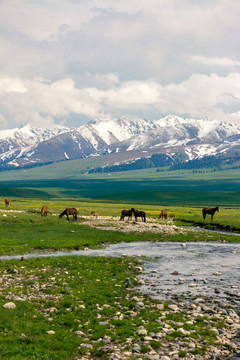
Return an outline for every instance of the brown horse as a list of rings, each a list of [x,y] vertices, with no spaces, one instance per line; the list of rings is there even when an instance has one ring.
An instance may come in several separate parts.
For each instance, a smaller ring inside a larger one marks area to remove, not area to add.
[[[6,206],[10,206],[11,204],[11,200],[7,199],[5,199],[5,204]]]
[[[47,216],[48,212],[48,207],[47,206],[43,206],[41,210],[41,216],[45,216],[43,217]]]
[[[219,207],[214,207],[216,208],[204,208],[202,209],[203,219],[205,220],[207,214],[211,215],[211,220],[213,220],[213,215],[214,217],[215,212],[220,212],[220,211]]]
[[[146,222],[146,215],[144,211],[142,211],[134,210],[135,221],[137,221],[137,218],[140,217],[141,217],[142,221],[145,222]]]
[[[127,209],[122,210],[122,211],[121,215],[120,220],[124,220],[124,219],[127,215],[129,221],[131,217],[132,220],[132,213],[134,213],[135,209],[133,208],[130,210],[125,210]]]
[[[76,222],[77,218],[77,209],[75,208],[66,208],[59,216],[59,218],[62,218],[65,214],[67,217],[67,221],[69,221],[69,217],[67,216],[72,215],[73,215],[73,220],[75,220]]]
[[[175,218],[175,216],[172,212],[170,215],[170,219],[174,220]]]
[[[163,218],[167,219],[167,210],[162,210],[159,216],[160,219]]]
[[[96,220],[98,217],[98,213],[99,212],[95,211],[90,213],[92,214],[90,215],[95,216]]]

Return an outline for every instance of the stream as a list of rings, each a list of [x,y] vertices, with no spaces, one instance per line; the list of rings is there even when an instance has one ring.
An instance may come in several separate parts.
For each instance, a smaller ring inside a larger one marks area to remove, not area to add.
[[[138,289],[154,298],[164,300],[169,300],[175,297],[190,298],[193,296],[201,298],[213,298],[217,301],[236,305],[240,305],[240,243],[192,242],[185,243],[169,242],[135,242],[131,243],[120,243],[110,245],[103,249],[85,250],[61,251],[49,253],[30,253],[23,256],[19,255],[9,256],[1,256],[0,260],[23,259],[41,257],[77,256],[109,256],[113,257],[128,256],[136,256],[143,260],[143,271],[138,277],[141,283]]]

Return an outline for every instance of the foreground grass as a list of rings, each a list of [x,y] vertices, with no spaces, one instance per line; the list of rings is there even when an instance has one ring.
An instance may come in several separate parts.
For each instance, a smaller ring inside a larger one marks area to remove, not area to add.
[[[109,355],[104,348],[107,344],[115,345],[122,351],[127,351],[135,344],[141,343],[143,352],[161,348],[161,341],[152,341],[147,345],[142,341],[144,336],[139,333],[139,328],[143,326],[147,334],[158,333],[162,330],[163,323],[167,323],[170,330],[164,342],[170,343],[184,337],[177,329],[181,326],[190,332],[183,338],[186,343],[193,338],[199,339],[199,353],[205,353],[208,346],[216,341],[216,335],[211,330],[212,326],[224,328],[224,323],[221,319],[199,318],[189,327],[189,316],[183,312],[169,311],[169,304],[159,307],[156,302],[146,297],[141,298],[145,305],[137,309],[135,294],[131,288],[125,288],[124,283],[127,276],[131,281],[133,287],[137,282],[136,277],[139,263],[135,259],[105,258],[64,257],[55,259],[36,259],[32,260],[0,262],[0,279],[1,283],[0,298],[0,315],[1,319],[0,344],[1,358],[14,360],[31,359],[78,359],[86,353],[90,359],[108,359]],[[13,309],[8,309],[3,306],[10,301],[17,306]]]
[[[30,260],[19,263],[13,261],[0,263],[0,270],[2,282],[0,300],[0,311],[1,321],[0,344],[1,357],[8,359],[71,359],[88,351],[87,344],[96,342],[91,352],[97,352],[103,341],[95,342],[105,336],[110,336],[117,342],[133,334],[133,320],[126,315],[133,309],[134,303],[128,299],[127,293],[124,287],[124,279],[129,275],[133,282],[134,266],[134,261],[127,261],[122,259],[84,258],[73,258]],[[14,301],[17,309],[6,309],[2,306],[8,299]],[[118,320],[117,312],[124,310],[124,318],[120,321],[115,319],[109,322],[109,318],[116,316]],[[99,321],[107,321],[101,325]],[[55,333],[49,334],[48,330]],[[81,334],[76,332],[81,330]],[[136,321],[141,323],[140,319]]]
[[[134,344],[141,344],[142,352],[146,353],[154,349],[161,349],[162,342],[156,339],[147,344],[143,341],[144,336],[138,333],[141,326],[145,328],[147,334],[158,333],[162,331],[165,322],[170,330],[164,339],[166,347],[180,339],[187,343],[194,339],[198,340],[199,346],[194,349],[195,353],[204,354],[216,341],[216,334],[211,331],[211,327],[226,328],[222,318],[198,317],[189,328],[189,315],[183,311],[179,312],[171,311],[168,303],[158,307],[156,302],[145,296],[140,296],[145,305],[137,309],[133,288],[137,283],[138,263],[135,259],[127,258],[62,257],[42,259],[44,258],[4,261],[0,261],[0,349],[1,357],[12,360],[33,359],[79,359],[86,355],[90,359],[108,359],[109,355],[105,349],[108,344],[115,345],[123,352],[130,350]],[[239,237],[190,231],[186,234],[180,231],[173,234],[125,233],[95,229],[81,224],[81,215],[90,215],[91,211],[96,210],[102,215],[119,216],[122,204],[91,202],[59,199],[43,202],[38,199],[14,199],[11,208],[14,212],[1,211],[0,216],[0,254],[23,254],[30,251],[39,251],[62,249],[81,249],[85,247],[94,247],[109,243],[139,241],[239,241]],[[192,208],[171,207],[167,210],[176,214],[176,224],[182,224],[182,218],[190,222],[201,217],[200,209]],[[77,224],[57,216],[64,208],[72,206],[78,207],[79,219]],[[137,207],[146,211],[148,217],[156,218],[160,210],[157,206],[141,206]],[[40,211],[42,205],[48,205],[51,214],[46,218],[41,218]],[[223,214],[237,215],[236,209],[224,209]],[[3,306],[9,301],[14,302],[16,308],[8,309]],[[131,288],[126,288],[124,282],[127,277],[131,280]],[[231,216],[231,221],[237,226],[239,218]],[[180,326],[189,332],[184,336],[179,330]],[[222,212],[216,215],[219,221]],[[132,355],[131,360],[139,357]],[[128,209],[132,204],[125,204]],[[179,356],[185,356],[183,351]]]

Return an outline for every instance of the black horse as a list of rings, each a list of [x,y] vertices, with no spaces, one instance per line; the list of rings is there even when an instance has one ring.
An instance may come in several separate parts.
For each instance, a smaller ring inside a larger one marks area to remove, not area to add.
[[[144,223],[145,221],[146,223],[146,215],[144,211],[140,211],[136,210],[134,212],[135,220],[136,222],[138,217],[140,217]]]
[[[211,220],[213,220],[213,217],[216,211],[219,212],[219,210],[220,212],[219,207],[214,207],[216,208],[204,208],[202,209],[203,219],[205,220],[207,214],[211,215]]]
[[[75,208],[66,208],[59,216],[59,218],[62,218],[65,214],[67,217],[68,222],[69,221],[69,217],[68,217],[69,215],[73,215],[73,220],[77,221],[77,209]]]
[[[120,219],[121,220],[119,221],[124,220],[125,217],[128,217],[129,220],[132,219],[132,213],[134,213],[135,209],[133,208],[129,210],[124,209],[123,211],[122,209],[122,211]]]

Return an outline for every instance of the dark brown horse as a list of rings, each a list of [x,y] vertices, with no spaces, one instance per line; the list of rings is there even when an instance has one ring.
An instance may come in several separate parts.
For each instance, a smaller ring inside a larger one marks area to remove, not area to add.
[[[11,200],[7,199],[5,199],[5,204],[6,206],[10,206],[11,204]]]
[[[131,217],[132,220],[132,213],[134,213],[135,209],[133,208],[130,210],[125,210],[127,209],[122,210],[122,211],[121,215],[120,220],[124,220],[125,217],[128,217],[129,221]]]
[[[138,217],[140,217],[144,223],[145,221],[146,223],[146,215],[144,211],[140,211],[136,210],[134,212],[135,220],[136,222]]]
[[[77,209],[75,208],[66,208],[59,216],[59,218],[62,218],[65,214],[67,217],[67,221],[69,221],[69,217],[67,216],[72,215],[73,215],[73,220],[77,220]]]
[[[213,215],[214,217],[215,212],[220,212],[219,207],[214,207],[216,208],[204,208],[202,209],[203,219],[205,220],[207,214],[211,215],[211,220],[213,220]]]
[[[163,218],[167,219],[167,210],[162,210],[159,216],[160,219]]]
[[[43,206],[41,210],[41,216],[45,216],[43,217],[47,216],[48,212],[48,207],[47,206]]]

